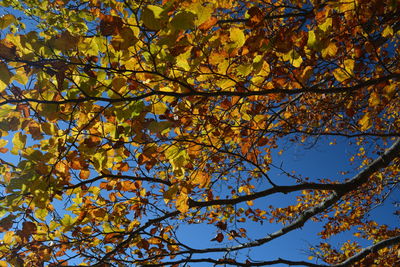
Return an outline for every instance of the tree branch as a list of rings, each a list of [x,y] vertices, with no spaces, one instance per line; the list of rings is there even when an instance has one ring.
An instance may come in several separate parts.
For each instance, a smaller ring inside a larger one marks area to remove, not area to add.
[[[65,186],[63,189],[65,190],[77,188],[85,184],[92,183],[104,178],[120,179],[124,179],[134,181],[144,181],[160,183],[170,186],[171,184],[172,186],[171,182],[157,178],[145,177],[140,177],[125,175],[104,174],[87,180],[85,180],[73,185]]]
[[[345,267],[357,262],[364,258],[369,254],[373,252],[375,252],[383,248],[395,245],[400,243],[400,235],[382,241],[375,244],[367,247],[362,250],[358,253],[339,264],[334,265],[331,267]]]

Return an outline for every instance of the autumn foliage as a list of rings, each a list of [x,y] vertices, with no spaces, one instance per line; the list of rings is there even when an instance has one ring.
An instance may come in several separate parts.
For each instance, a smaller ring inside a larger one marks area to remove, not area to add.
[[[203,265],[264,266],[281,263],[308,266],[400,266],[400,229],[370,216],[372,210],[384,207],[400,214],[387,198],[392,192],[397,194],[400,181],[400,91],[400,2],[396,0],[284,0],[262,1],[194,0],[149,1],[125,0],[22,0],[2,0],[0,4],[0,110],[0,183],[2,187],[0,205],[0,266],[71,266],[81,264],[93,266],[127,266],[144,265],[161,266],[199,263]],[[291,165],[280,161],[290,156],[290,146],[313,148],[330,143],[333,148],[336,143],[347,144],[349,165],[335,176],[311,177],[292,172]],[[276,240],[311,224],[320,225],[319,242],[310,245],[308,255],[279,258],[268,252],[254,256],[249,255],[253,248],[273,245]],[[185,225],[187,235],[202,227],[214,228],[206,246],[183,240],[180,228]],[[339,234],[347,234],[352,239],[339,244],[328,239]],[[281,199],[280,205],[271,205],[271,199]]]

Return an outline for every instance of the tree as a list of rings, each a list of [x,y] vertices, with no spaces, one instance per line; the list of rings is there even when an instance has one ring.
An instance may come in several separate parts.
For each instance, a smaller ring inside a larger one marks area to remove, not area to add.
[[[0,248],[1,265],[26,266],[58,266],[85,263],[92,266],[173,265],[198,263],[244,266],[266,266],[280,263],[309,266],[393,266],[399,263],[400,229],[388,224],[380,224],[368,215],[376,206],[384,203],[391,192],[398,192],[400,165],[399,37],[400,3],[395,0],[278,0],[274,1],[182,0],[169,1],[99,0],[72,1],[68,0],[2,0],[0,54],[0,82],[1,184],[3,188],[0,228],[4,235]],[[289,146],[295,145],[313,148],[326,143],[347,142],[352,169],[329,179],[309,178],[291,172],[290,164],[279,165]],[[307,258],[296,261],[272,257],[253,259],[246,254],[251,248],[263,246],[302,228],[306,223],[323,225],[320,244],[313,244]],[[179,225],[212,225],[215,229],[207,248],[182,242],[176,234]],[[279,230],[272,232],[259,231],[259,237],[247,234],[250,223],[279,226]],[[328,238],[350,230],[354,238],[338,247],[329,243]],[[269,205],[268,199],[280,196],[285,207]]]

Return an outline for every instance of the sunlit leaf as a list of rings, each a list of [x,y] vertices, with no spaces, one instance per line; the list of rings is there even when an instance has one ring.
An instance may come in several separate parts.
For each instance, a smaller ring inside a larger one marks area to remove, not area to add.
[[[4,91],[9,84],[11,80],[13,74],[10,72],[6,64],[2,62],[0,62],[0,92]]]
[[[11,14],[7,14],[0,17],[0,29],[2,29],[2,30],[6,28],[11,24],[17,21],[15,16]]]

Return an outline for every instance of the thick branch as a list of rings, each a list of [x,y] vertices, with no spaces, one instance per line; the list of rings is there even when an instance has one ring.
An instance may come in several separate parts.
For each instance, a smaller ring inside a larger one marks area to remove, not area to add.
[[[124,179],[134,181],[145,181],[150,182],[161,183],[169,186],[172,184],[168,181],[157,178],[145,177],[140,177],[125,175],[121,175],[105,174],[86,180],[85,180],[73,185],[66,186],[62,189],[68,190],[66,189],[72,189],[77,188],[83,185],[95,182],[104,178],[117,179]]]
[[[400,152],[400,139],[398,139],[385,153],[371,163],[364,169],[347,182],[340,185],[340,190],[334,192],[322,202],[317,205],[302,212],[296,220],[272,234],[268,234],[266,237],[242,244],[236,246],[221,248],[195,249],[188,251],[183,251],[176,254],[200,253],[219,252],[226,252],[244,249],[245,248],[254,247],[262,245],[303,226],[310,218],[325,211],[339,200],[343,196],[349,192],[357,189],[362,185],[367,182],[369,177],[378,170],[387,167],[392,161],[392,160],[399,156]]]
[[[270,20],[282,18],[302,17],[305,17],[312,13],[312,10],[308,12],[303,12],[291,13],[276,15],[268,15],[264,16],[264,20]],[[246,23],[250,21],[250,19],[227,19],[223,20],[218,20],[217,22],[218,24],[237,23]]]
[[[231,205],[253,200],[270,195],[277,193],[281,193],[286,194],[297,191],[306,190],[327,190],[332,191],[339,190],[344,184],[330,184],[308,183],[301,184],[288,186],[277,186],[258,192],[243,196],[240,196],[236,198],[230,199],[222,199],[207,201],[200,202],[189,199],[189,203],[190,207],[204,207],[218,205]]]
[[[389,239],[382,241],[370,246],[365,248],[358,253],[339,264],[331,266],[334,267],[345,267],[357,262],[364,258],[369,254],[373,252],[375,252],[383,248],[395,245],[400,243],[400,236],[396,236]]]
[[[147,264],[139,263],[139,266],[150,266],[154,267],[163,266],[167,266],[165,265],[171,266],[177,264],[192,262],[195,263],[213,263],[217,265],[241,266],[245,267],[250,266],[265,266],[279,264],[286,264],[292,266],[299,266],[320,267],[329,266],[326,265],[315,264],[303,261],[294,261],[282,259],[280,258],[276,260],[256,262],[251,261],[245,263],[236,261],[233,259],[221,259],[217,260],[210,258],[204,258],[200,259],[183,259],[175,261],[165,262],[158,264]]]
[[[253,96],[260,96],[274,94],[280,94],[293,95],[305,93],[328,94],[350,92],[369,86],[374,85],[396,78],[400,78],[400,74],[394,73],[386,76],[374,79],[370,79],[352,86],[344,87],[335,87],[324,89],[319,89],[315,87],[309,87],[297,89],[293,89],[287,88],[288,89],[278,88],[265,90],[240,92],[234,91],[213,91],[209,92],[205,91],[195,91],[188,85],[184,86],[191,89],[189,92],[183,93],[164,91],[153,91],[132,97],[115,98],[94,97],[94,96],[75,99],[67,99],[58,101],[42,100],[32,98],[16,99],[10,99],[0,102],[0,106],[7,104],[28,103],[26,102],[46,104],[54,104],[81,103],[91,101],[101,101],[111,103],[115,103],[135,101],[142,100],[151,96],[170,96],[178,98],[183,98],[193,96],[213,97],[230,96],[248,97]]]

